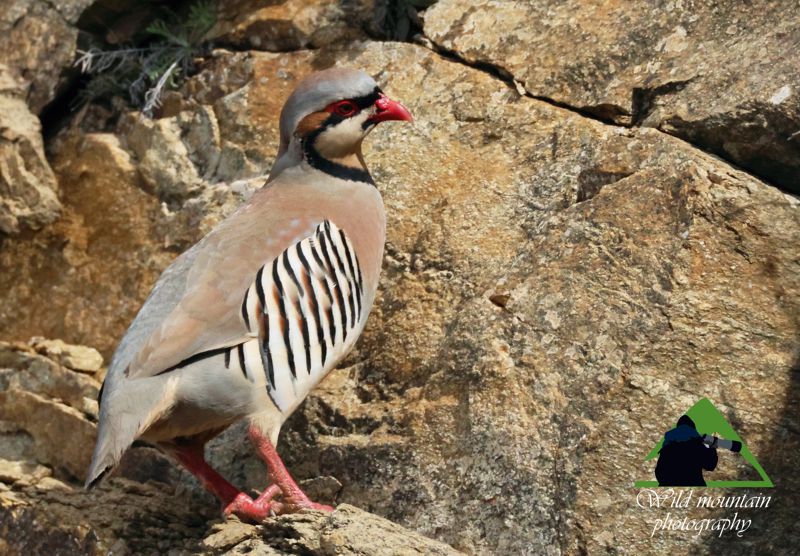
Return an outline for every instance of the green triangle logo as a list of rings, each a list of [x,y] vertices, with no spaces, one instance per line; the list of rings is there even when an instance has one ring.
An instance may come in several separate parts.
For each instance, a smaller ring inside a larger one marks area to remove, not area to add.
[[[707,488],[736,487],[774,487],[774,484],[758,461],[741,438],[710,400],[703,398],[697,402],[684,413],[695,423],[699,435],[712,434],[717,431],[723,439],[739,441],[742,445],[740,454],[759,474],[761,480],[730,481],[732,480],[718,481],[710,480],[706,482]],[[659,455],[663,442],[663,437],[646,456],[645,461],[650,461]],[[634,486],[639,488],[646,487],[650,488],[659,486],[658,481],[653,480],[635,481]]]

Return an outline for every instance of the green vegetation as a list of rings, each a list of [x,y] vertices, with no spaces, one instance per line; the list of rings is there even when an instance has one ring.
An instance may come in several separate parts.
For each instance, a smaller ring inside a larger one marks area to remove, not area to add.
[[[105,50],[95,46],[79,51],[80,56],[74,64],[91,77],[80,97],[82,103],[117,95],[127,97],[130,103],[149,116],[160,106],[163,93],[178,86],[192,69],[194,59],[203,53],[203,38],[216,22],[216,4],[209,0],[199,0],[188,7],[185,13],[181,14],[165,9],[165,15],[155,19],[125,47]]]

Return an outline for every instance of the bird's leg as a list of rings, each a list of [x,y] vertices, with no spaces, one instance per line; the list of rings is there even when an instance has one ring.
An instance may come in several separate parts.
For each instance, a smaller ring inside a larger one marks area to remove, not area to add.
[[[222,503],[225,515],[234,514],[244,520],[260,522],[277,509],[273,507],[272,498],[281,491],[277,485],[271,485],[255,500],[231,484],[207,463],[204,458],[202,445],[183,445],[172,449],[175,456],[180,463],[197,478],[205,488],[216,496]]]
[[[269,477],[274,486],[278,487],[283,496],[282,502],[273,504],[273,509],[278,513],[292,513],[304,509],[313,509],[327,511],[333,511],[332,507],[322,504],[312,502],[296,483],[289,473],[269,438],[261,432],[258,427],[251,425],[249,429],[249,436],[267,466]]]

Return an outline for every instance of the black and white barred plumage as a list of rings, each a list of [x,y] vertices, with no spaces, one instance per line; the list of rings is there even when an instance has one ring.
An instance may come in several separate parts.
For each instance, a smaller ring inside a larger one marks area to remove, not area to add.
[[[226,357],[227,367],[238,367],[251,382],[265,385],[273,402],[282,411],[286,411],[310,391],[348,350],[363,323],[363,281],[357,256],[348,238],[335,224],[325,221],[318,226],[313,234],[292,246],[271,262],[261,267],[244,297],[241,310],[242,318],[253,339],[228,350]]]

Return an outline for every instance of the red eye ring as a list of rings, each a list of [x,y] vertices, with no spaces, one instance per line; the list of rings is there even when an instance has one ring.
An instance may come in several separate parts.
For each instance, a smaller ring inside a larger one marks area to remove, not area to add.
[[[347,117],[353,116],[358,110],[356,104],[349,100],[344,100],[331,104],[327,110],[340,116]]]

